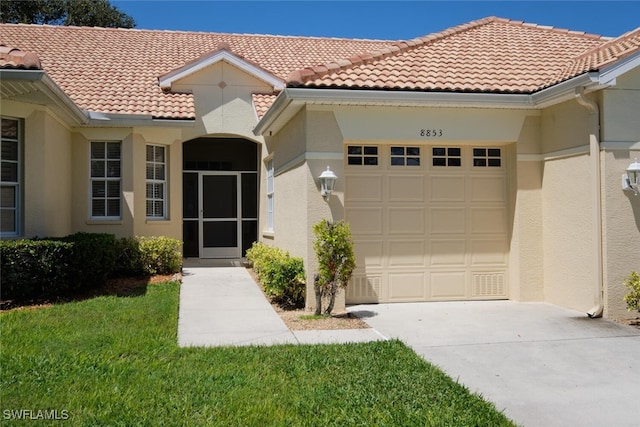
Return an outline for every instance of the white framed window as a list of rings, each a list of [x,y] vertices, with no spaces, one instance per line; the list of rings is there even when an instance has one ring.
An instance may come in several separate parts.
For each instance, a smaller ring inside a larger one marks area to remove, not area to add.
[[[103,219],[112,220],[121,218],[121,142],[114,142],[99,141],[97,142],[91,142],[90,159],[90,215],[92,219]]]
[[[167,216],[167,188],[166,167],[167,163],[165,146],[157,145],[146,145],[146,217],[149,219],[165,219]]]
[[[267,177],[267,231],[273,231],[274,227],[274,170],[273,159],[267,161],[266,167]]]
[[[8,118],[2,117],[1,122],[0,178],[0,235],[5,236],[18,236],[20,232],[21,204],[22,171],[21,140],[21,122],[17,119]]]
[[[420,147],[390,146],[390,158],[391,166],[420,166]]]

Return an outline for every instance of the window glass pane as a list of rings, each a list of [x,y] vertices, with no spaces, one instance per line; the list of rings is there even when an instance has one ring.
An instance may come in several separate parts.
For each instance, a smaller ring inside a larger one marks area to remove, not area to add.
[[[108,181],[106,182],[107,186],[107,197],[114,198],[119,198],[120,194],[120,181]]]
[[[486,149],[482,148],[474,148],[473,151],[473,156],[486,156]]]
[[[408,157],[406,161],[406,165],[409,166],[419,166],[420,164],[420,158],[418,157]]]
[[[349,155],[358,155],[362,154],[362,147],[358,146],[348,146],[348,148],[347,150]]]
[[[351,165],[362,165],[362,158],[360,157],[348,157],[348,164]]]
[[[164,164],[157,164],[155,167],[154,179],[159,180],[164,180],[165,178],[165,169]]]
[[[1,150],[1,158],[5,161],[9,160],[18,161],[18,145],[17,141],[2,141]]]
[[[114,178],[119,178],[120,176],[120,161],[118,160],[111,160],[107,161],[107,177]]]
[[[407,155],[410,156],[419,156],[420,154],[420,148],[418,147],[407,147]]]
[[[0,207],[5,208],[16,208],[16,187],[10,186],[2,186],[0,190]]]
[[[11,209],[2,209],[0,212],[0,232],[5,233],[17,233],[16,215],[16,211]]]
[[[404,155],[404,147],[391,147],[391,155]]]
[[[108,199],[107,202],[107,216],[114,217],[119,217],[120,215],[120,200],[118,199]]]
[[[378,164],[378,158],[376,157],[365,157],[364,160],[364,165],[368,165],[373,166]]]
[[[105,157],[105,143],[101,142],[92,142],[91,145],[91,159],[104,159]]]
[[[500,167],[501,165],[501,159],[491,158],[489,159],[488,160],[488,166],[491,167]]]
[[[165,154],[164,156],[165,148],[163,147],[155,146],[154,149],[154,161],[160,163],[164,163],[164,162]]]
[[[474,166],[478,167],[482,167],[486,166],[486,159],[484,158],[475,158],[473,161]]]
[[[404,157],[392,157],[391,160],[391,165],[396,166],[400,166],[404,165]]]
[[[110,159],[115,159],[120,160],[120,143],[108,143],[107,146],[107,158]]]
[[[106,177],[106,166],[105,161],[101,160],[92,160],[91,163],[91,177]]]
[[[1,121],[2,125],[2,133],[1,135],[3,139],[18,139],[18,120],[4,119],[4,117]]]
[[[150,145],[147,145],[146,148],[146,161],[149,162],[153,161],[154,159],[154,146]]]
[[[433,158],[433,166],[446,166],[446,159],[444,158]]]
[[[18,163],[14,162],[8,162],[2,161],[0,166],[1,168],[0,178],[2,182],[18,182]]]
[[[492,149],[488,149],[488,156],[493,157],[500,157],[501,155],[501,151],[499,148],[496,148]]]
[[[153,180],[154,178],[154,171],[155,169],[153,165],[151,164],[147,164],[146,169],[146,179],[149,180]]]
[[[92,216],[97,217],[105,216],[105,212],[106,200],[104,199],[93,199],[92,202]]]
[[[447,153],[450,156],[460,156],[461,154],[461,149],[456,147],[454,148],[448,148]]]
[[[93,181],[92,184],[92,197],[95,197],[102,198],[106,196],[106,182],[104,181]]]
[[[449,158],[448,161],[448,166],[461,166],[461,159],[459,158]]]
[[[446,154],[445,148],[435,147],[432,150],[432,155],[435,156],[445,156]]]
[[[367,155],[378,155],[378,147],[374,146],[365,146],[364,149],[364,154]]]

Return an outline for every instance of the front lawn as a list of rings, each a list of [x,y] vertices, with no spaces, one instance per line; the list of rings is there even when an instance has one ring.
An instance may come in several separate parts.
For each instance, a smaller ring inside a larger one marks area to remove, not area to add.
[[[447,377],[398,341],[343,345],[290,345],[267,347],[212,348],[178,348],[176,341],[179,284],[170,282],[148,286],[142,295],[129,297],[108,296],[42,308],[18,310],[2,313],[0,319],[1,354],[0,415],[3,424],[20,416],[31,418],[54,416],[67,419],[65,425],[239,426],[277,426],[376,425],[401,426],[419,425],[480,426],[513,425],[491,405]],[[34,424],[29,418],[24,424]]]

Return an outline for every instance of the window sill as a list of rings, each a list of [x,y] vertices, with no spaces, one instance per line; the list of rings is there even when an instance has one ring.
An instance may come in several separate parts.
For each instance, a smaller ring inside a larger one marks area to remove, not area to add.
[[[145,221],[146,224],[161,225],[171,225],[172,223],[172,221],[168,219],[163,218],[155,219],[147,218]]]
[[[271,230],[265,230],[261,232],[263,237],[272,239],[275,237],[275,233]]]
[[[86,225],[120,225],[124,224],[122,219],[114,220],[107,219],[103,220],[97,219],[91,219],[86,221]]]

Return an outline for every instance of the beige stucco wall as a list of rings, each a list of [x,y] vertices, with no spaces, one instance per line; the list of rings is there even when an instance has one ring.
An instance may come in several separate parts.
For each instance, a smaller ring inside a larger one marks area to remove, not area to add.
[[[35,111],[25,119],[24,167],[24,194],[25,236],[63,236],[69,234],[71,230],[70,212],[71,206],[70,202],[71,198],[70,184],[71,180],[71,151],[69,139],[70,130],[53,116],[44,111]]]
[[[328,165],[338,176],[342,176],[342,158],[335,158],[335,152],[341,153],[342,139],[332,114],[325,112],[309,112],[303,109],[273,137],[267,137],[264,153],[264,158],[272,158],[274,163],[274,233],[265,233],[262,226],[261,241],[289,251],[292,256],[303,258],[307,280],[307,309],[314,310],[313,276],[317,269],[317,264],[313,247],[313,226],[323,218],[338,220],[343,218],[344,212],[342,199],[343,187],[339,179],[332,197],[327,204],[320,195],[317,178]],[[266,190],[262,184],[261,191],[261,218],[266,218]],[[344,308],[344,298],[341,294],[336,307],[336,312]],[[262,171],[262,182],[266,183],[266,173]]]
[[[575,101],[568,101],[559,105],[543,110],[541,116],[541,131],[544,160],[542,174],[542,224],[544,267],[544,297],[547,302],[586,312],[597,304],[599,284],[597,262],[597,233],[594,195],[598,190],[594,173],[594,159],[589,155],[590,132],[589,113]]]
[[[612,318],[625,318],[635,315],[627,311],[623,297],[629,290],[621,284],[631,271],[640,271],[640,254],[638,250],[640,239],[640,196],[634,196],[632,192],[622,191],[622,176],[627,167],[633,162],[636,156],[640,161],[640,70],[634,70],[618,78],[615,86],[604,91],[602,98],[602,129],[604,150],[602,154],[603,198],[604,258],[605,262],[604,277],[605,316]]]
[[[196,110],[196,122],[194,127],[185,129],[183,135],[184,141],[206,135],[235,136],[243,137],[258,142],[262,142],[262,138],[254,135],[252,131],[258,121],[252,103],[252,93],[271,93],[272,89],[269,85],[223,60],[189,75],[173,84],[172,90],[176,92],[193,92]]]
[[[6,117],[22,119],[23,127],[22,166],[23,186],[22,191],[23,205],[21,234],[25,237],[65,236],[71,232],[71,158],[70,129],[60,118],[43,106],[6,100],[2,100],[0,108],[1,114]]]
[[[603,171],[604,231],[604,257],[605,261],[604,280],[605,316],[611,318],[623,318],[632,317],[633,313],[629,313],[623,300],[623,296],[629,291],[623,284],[624,279],[633,271],[640,272],[640,213],[640,196],[635,196],[632,192],[622,191],[621,183],[622,175],[635,156],[640,160],[640,147],[629,152],[624,150],[607,151],[603,153]]]

